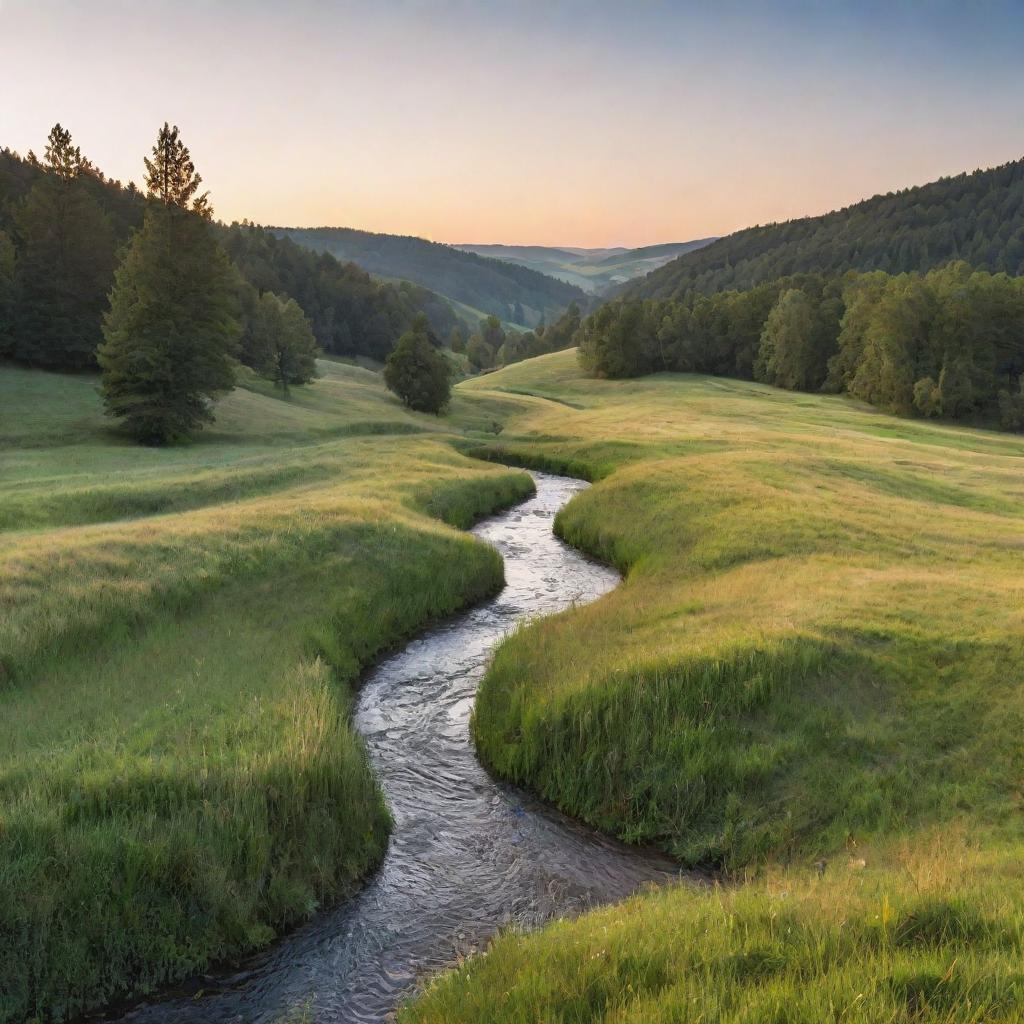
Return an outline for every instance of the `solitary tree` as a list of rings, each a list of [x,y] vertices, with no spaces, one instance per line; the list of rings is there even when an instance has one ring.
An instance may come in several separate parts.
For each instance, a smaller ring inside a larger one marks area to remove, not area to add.
[[[287,393],[289,386],[308,383],[316,377],[316,357],[318,350],[310,323],[296,301],[290,298],[284,301],[272,292],[266,292],[260,298],[254,314],[251,330],[250,350],[246,359],[261,376],[273,381]]]
[[[148,204],[142,229],[136,234],[115,279],[110,310],[104,321],[104,342],[99,351],[107,413],[122,419],[131,433],[142,443],[160,445],[183,439],[202,424],[213,420],[212,401],[235,386],[233,354],[240,329],[235,316],[234,280],[227,258],[213,237],[208,220],[213,215],[205,194],[195,197],[200,181],[186,147],[179,140],[178,129],[163,126],[151,160],[146,159]]]
[[[450,397],[450,368],[446,359],[431,342],[425,331],[414,329],[402,335],[387,360],[384,370],[384,378],[388,388],[398,396],[406,406],[415,410],[439,414],[448,404]]]
[[[23,245],[17,265],[17,320],[12,352],[19,361],[55,369],[80,370],[96,367],[96,349],[101,340],[101,324],[114,267],[114,242],[110,225],[84,179],[95,171],[72,141],[70,133],[58,123],[50,132],[42,165],[44,174],[14,213]]]

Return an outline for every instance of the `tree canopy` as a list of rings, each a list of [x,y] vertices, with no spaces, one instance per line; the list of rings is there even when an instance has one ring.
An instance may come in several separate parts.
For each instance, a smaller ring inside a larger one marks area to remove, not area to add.
[[[586,320],[580,332],[580,362],[590,372],[607,377],[630,377],[663,370],[701,372],[759,380],[790,389],[842,391],[896,413],[961,419],[977,415],[998,415],[1008,429],[1024,417],[1024,278],[979,271],[960,261],[922,274],[850,273],[834,277],[810,274],[792,276],[745,291],[692,296],[684,301],[624,297],[605,305]]]
[[[290,386],[308,383],[316,377],[316,358],[318,350],[311,326],[298,303],[293,299],[283,300],[272,292],[266,292],[257,301],[251,324],[243,337],[241,360],[287,392]]]
[[[163,162],[161,176],[148,178],[150,199],[141,231],[137,232],[117,273],[104,326],[104,341],[97,354],[103,371],[102,392],[108,413],[122,420],[130,433],[144,444],[160,445],[184,439],[204,423],[213,421],[212,400],[234,387],[234,353],[239,331],[234,274],[207,221],[211,211],[205,196],[200,207],[189,201],[197,179],[187,149],[163,130],[158,144]],[[174,189],[165,189],[165,181],[178,182]]]
[[[403,334],[387,360],[384,370],[385,384],[412,410],[439,414],[447,407],[451,392],[449,363],[430,339],[425,317],[417,320],[412,329]]]

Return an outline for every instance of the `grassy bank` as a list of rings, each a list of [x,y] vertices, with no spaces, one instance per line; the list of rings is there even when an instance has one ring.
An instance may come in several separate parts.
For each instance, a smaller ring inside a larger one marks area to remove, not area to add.
[[[471,461],[455,452],[449,423],[407,413],[385,393],[376,376],[357,368],[325,363],[325,378],[286,401],[256,382],[223,401],[215,429],[188,447],[152,452],[126,444],[102,418],[94,380],[0,368],[3,491],[0,501],[0,905],[0,1020],[62,1019],[130,992],[145,991],[269,942],[279,931],[347,892],[378,861],[386,843],[389,817],[349,719],[351,685],[364,665],[410,632],[496,590],[502,579],[500,558],[453,528],[525,495],[533,486],[524,474]],[[456,405],[462,422],[472,425],[480,413],[469,400]]]
[[[519,395],[527,405],[506,421],[491,456],[517,463],[568,469],[600,481],[559,515],[558,529],[569,541],[623,569],[625,583],[598,603],[529,626],[504,644],[482,686],[473,726],[478,748],[488,765],[574,814],[626,839],[656,842],[687,863],[764,872],[756,884],[723,895],[672,891],[528,938],[504,937],[493,953],[433,987],[406,1021],[625,1021],[1016,1020],[1024,1010],[1019,962],[1022,909],[1019,738],[1024,709],[1020,550],[1024,440],[890,417],[844,399],[788,393],[747,383],[667,375],[629,383],[587,380],[567,352],[526,363],[460,386],[463,392]],[[966,835],[961,853],[922,853],[937,829]],[[894,851],[903,846],[938,883],[913,882]],[[831,861],[820,881],[811,863]]]

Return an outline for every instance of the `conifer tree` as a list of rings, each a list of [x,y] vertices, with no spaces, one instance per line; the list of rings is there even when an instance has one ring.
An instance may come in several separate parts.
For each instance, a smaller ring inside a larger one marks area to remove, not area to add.
[[[235,276],[207,221],[213,216],[206,194],[195,197],[201,180],[177,131],[164,124],[150,160],[146,160],[148,204],[142,229],[136,234],[117,274],[98,358],[103,369],[103,394],[108,414],[121,418],[133,436],[143,443],[159,445],[183,439],[202,424],[213,420],[212,401],[234,387],[234,352],[240,328],[236,318]]]
[[[58,123],[51,131],[41,165],[46,174],[34,185],[14,215],[22,246],[17,265],[17,305],[12,354],[18,361],[51,369],[80,370],[96,367],[96,349],[102,338],[101,325],[114,268],[114,242],[110,223],[85,185],[84,177],[96,171],[72,143],[71,134]]]

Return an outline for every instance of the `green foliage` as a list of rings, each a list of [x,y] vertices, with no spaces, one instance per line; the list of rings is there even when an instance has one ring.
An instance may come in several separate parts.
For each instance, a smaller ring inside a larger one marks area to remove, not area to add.
[[[447,407],[451,393],[450,377],[451,373],[449,363],[431,342],[424,322],[420,322],[416,328],[403,335],[388,358],[384,370],[384,379],[387,387],[399,397],[405,405],[416,411],[439,414]]]
[[[466,355],[471,368],[478,371],[494,366],[497,355],[497,348],[485,338],[483,327],[489,326],[487,321],[482,321],[481,325],[482,329],[480,333],[474,333],[469,339],[466,349]],[[493,339],[498,341],[500,345],[504,340],[504,333],[494,317],[495,329],[488,330],[487,334]]]
[[[122,420],[132,436],[144,444],[161,445],[182,440],[213,418],[212,401],[234,387],[233,355],[239,330],[235,315],[230,266],[205,220],[176,206],[154,202],[147,211],[143,228],[134,238],[115,279],[98,359],[103,370],[103,395],[108,413]]]
[[[629,294],[639,297],[688,300],[696,293],[709,294],[725,290],[740,290],[797,273],[841,274],[846,271],[922,272],[960,259],[979,269],[1024,276],[1024,159],[994,168],[944,179],[922,186],[875,197],[829,214],[745,229],[682,256],[629,287]]]
[[[194,166],[188,149],[181,140],[177,126],[171,128],[166,121],[158,135],[158,139],[152,151],[154,159],[144,158],[146,170],[145,182],[149,196],[166,205],[172,205],[184,210],[189,210],[206,220],[212,219],[212,210],[209,204],[208,193],[196,194],[202,181]]]
[[[272,292],[266,292],[258,300],[252,314],[250,323],[244,333],[240,359],[262,376],[280,386],[286,393],[291,385],[307,384],[316,377],[316,363],[317,347],[310,323],[294,299],[283,301]]]
[[[465,331],[460,325],[456,325],[451,329],[449,345],[452,351],[458,354],[464,354],[466,350],[466,344]]]
[[[633,377],[663,370],[702,372],[762,381],[792,390],[845,392],[892,412],[958,419],[981,414],[994,416],[1000,390],[1016,390],[1024,368],[1024,279],[974,270],[960,262],[925,273],[891,276],[879,271],[830,278],[806,273],[744,291],[695,296],[689,301],[640,299],[627,296],[605,305],[585,321],[578,335],[580,365],[597,376]]]
[[[755,373],[757,379],[792,390],[810,390],[814,388],[815,364],[821,362],[815,349],[814,322],[815,310],[806,293],[798,289],[789,289],[782,293],[766,320],[762,333]]]
[[[332,256],[304,249],[287,238],[278,238],[273,232],[251,224],[234,224],[222,232],[224,248],[246,281],[260,292],[268,291],[295,299],[310,320],[316,340],[325,352],[342,356],[365,355],[382,362],[419,312],[427,313],[432,329],[442,336],[451,332],[457,321],[449,303],[424,288],[406,281],[397,284],[374,281],[367,272],[352,263],[341,263]]]
[[[112,277],[114,261],[114,242],[109,222],[83,180],[93,171],[76,146],[72,148],[70,136],[58,123],[50,133],[43,172],[14,211],[17,236],[22,240],[17,265],[12,355],[19,361],[42,367],[71,370],[94,369],[96,362],[95,351],[101,339],[100,323]]]

